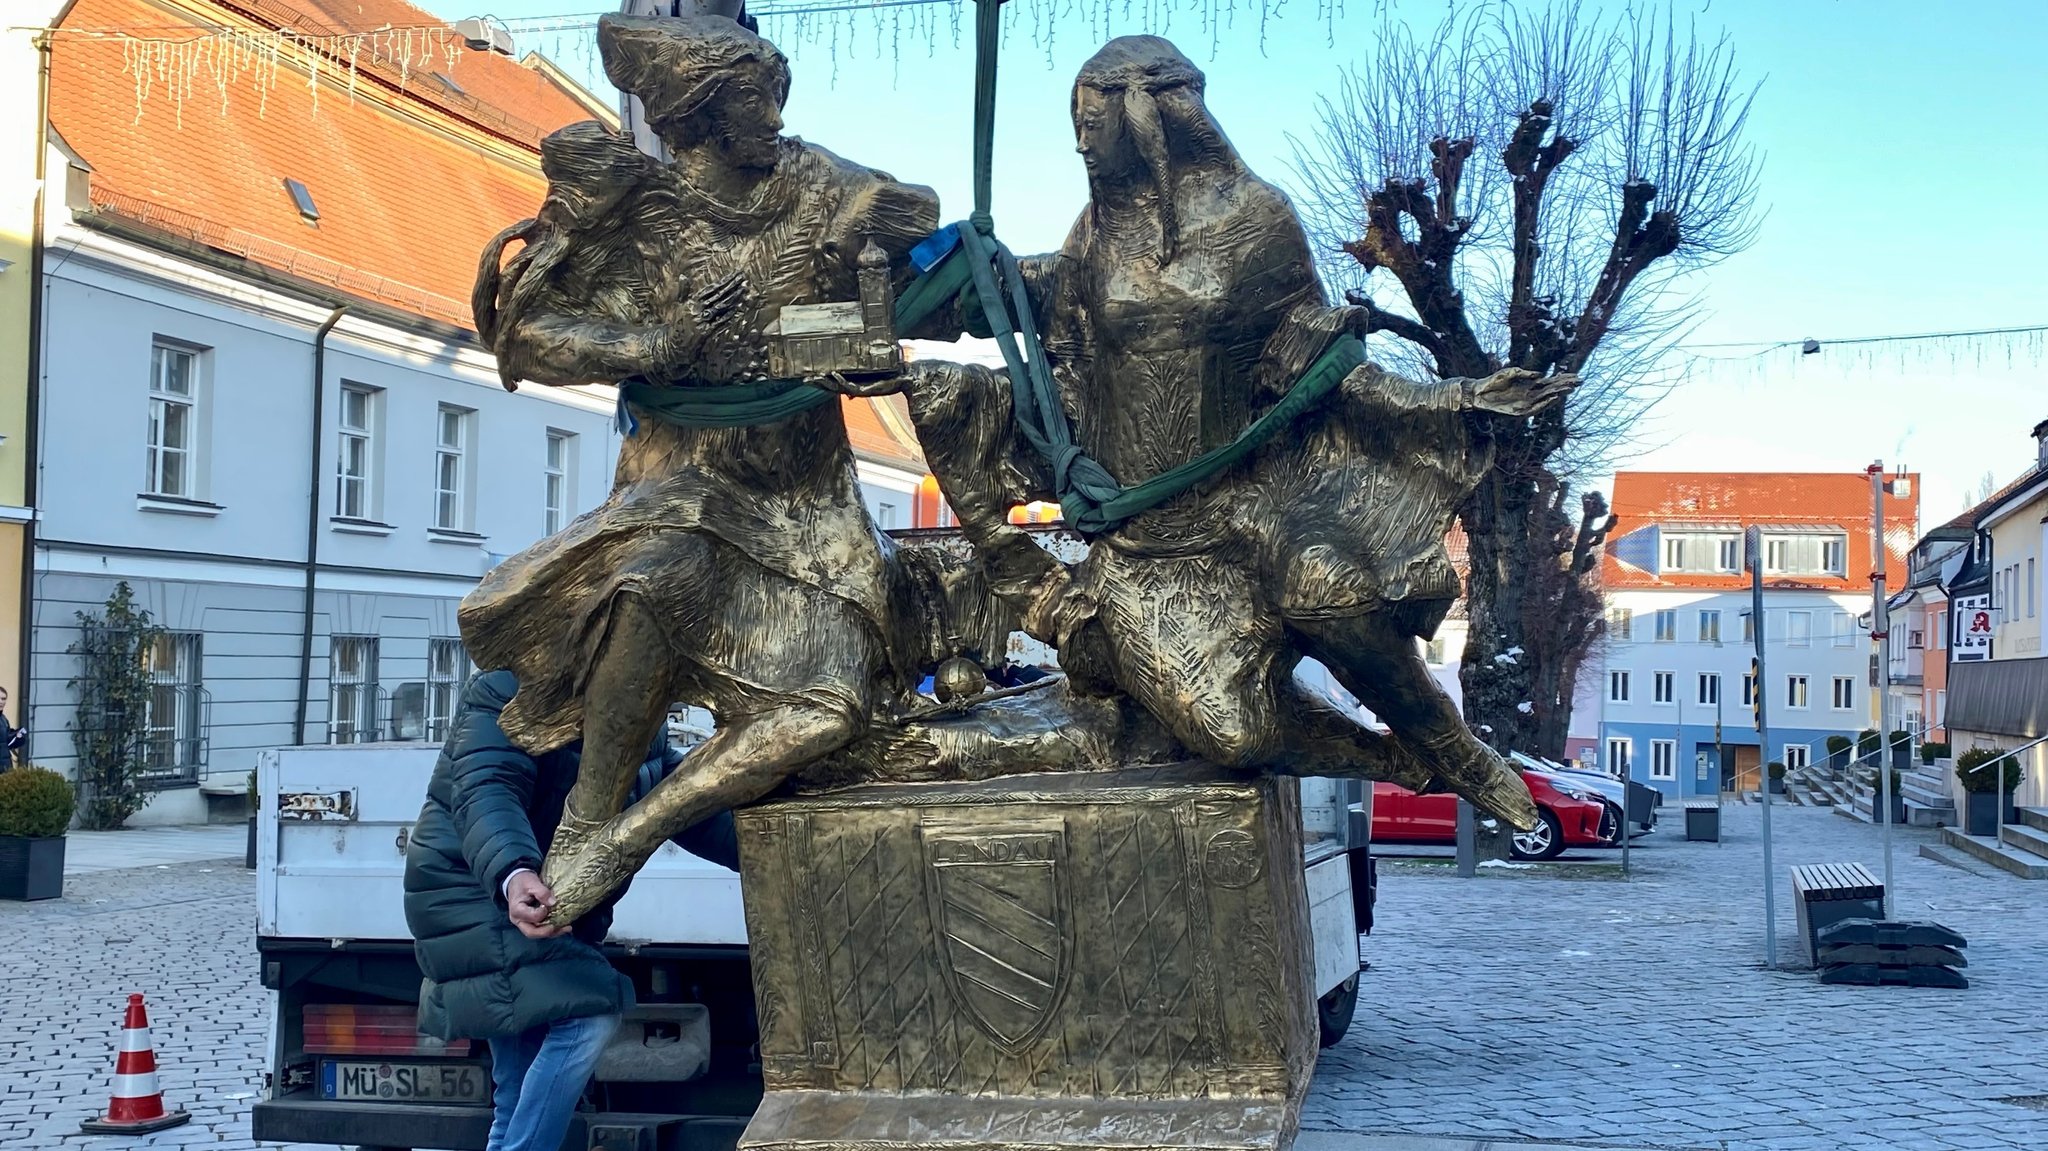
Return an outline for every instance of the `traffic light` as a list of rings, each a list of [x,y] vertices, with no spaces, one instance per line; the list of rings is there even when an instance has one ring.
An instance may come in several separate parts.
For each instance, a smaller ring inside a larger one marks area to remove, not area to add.
[[[1753,657],[1750,663],[1749,677],[1752,688],[1750,693],[1753,718],[1753,727],[1760,733],[1763,729],[1763,703],[1764,687],[1761,681],[1759,661]]]

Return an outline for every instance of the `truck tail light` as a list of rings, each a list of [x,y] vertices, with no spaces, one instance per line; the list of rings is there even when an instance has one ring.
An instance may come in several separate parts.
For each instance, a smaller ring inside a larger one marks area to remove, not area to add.
[[[419,1033],[416,1008],[404,1005],[307,1004],[303,1010],[303,1050],[309,1054],[354,1054],[464,1056],[470,1052],[470,1040],[446,1041]]]

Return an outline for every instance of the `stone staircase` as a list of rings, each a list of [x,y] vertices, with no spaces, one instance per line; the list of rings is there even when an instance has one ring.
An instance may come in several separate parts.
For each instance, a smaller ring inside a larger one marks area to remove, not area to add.
[[[1952,826],[1960,822],[1953,804],[1951,785],[1952,760],[1942,759],[1931,765],[1921,765],[1902,775],[1901,788],[1908,824],[1915,826],[1932,827]]]
[[[1941,832],[1944,846],[1957,850],[1981,862],[2025,879],[2048,879],[2048,810],[2036,808],[2019,808],[2020,823],[2000,827],[1997,844],[1987,838],[1966,836],[1953,826],[1944,826]]]

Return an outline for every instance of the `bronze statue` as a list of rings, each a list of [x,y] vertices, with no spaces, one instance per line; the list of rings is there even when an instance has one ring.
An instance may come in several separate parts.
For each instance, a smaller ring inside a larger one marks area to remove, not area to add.
[[[935,196],[779,134],[789,66],[773,46],[725,17],[604,17],[599,32],[607,73],[640,107],[666,159],[592,123],[561,130],[542,145],[550,195],[535,218],[509,229],[485,252],[474,307],[507,383],[619,381],[625,440],[613,493],[601,507],[495,569],[462,606],[462,630],[478,665],[513,669],[522,688],[504,716],[510,735],[537,751],[583,737],[584,765],[543,869],[565,923],[597,903],[678,827],[798,781],[805,788],[1112,768],[1196,756],[1231,769],[1394,779],[1419,788],[1440,780],[1520,826],[1535,814],[1520,780],[1463,727],[1416,652],[1458,590],[1440,542],[1453,508],[1485,466],[1463,414],[1553,400],[1570,382],[1530,390],[1511,378],[1420,386],[1360,365],[1322,405],[1212,479],[1110,526],[1071,573],[1006,522],[1014,503],[1067,494],[1018,436],[1009,380],[984,369],[922,361],[897,374],[890,291],[909,280],[904,254],[937,226]],[[1358,324],[1355,311],[1326,307],[1292,208],[1246,169],[1202,103],[1202,74],[1162,39],[1133,36],[1110,43],[1081,73],[1073,109],[1092,199],[1062,253],[1023,262],[1022,279],[1081,450],[1126,480],[1172,469],[1238,436]],[[889,542],[864,511],[837,397],[904,389],[928,455],[979,559],[971,564]],[[641,749],[676,699],[708,707],[719,728],[676,775],[623,811]],[[1000,659],[1005,636],[1020,628],[1058,645],[1073,682],[976,701],[967,667]],[[1315,654],[1395,731],[1383,736],[1296,682],[1292,667]],[[910,686],[944,663],[950,703],[923,706]],[[961,306],[924,318],[925,334],[955,334],[967,323]]]
[[[1069,580],[1045,555],[1006,538],[1008,508],[1025,501],[1062,499],[1052,468],[1018,438],[1011,387],[982,369],[923,361],[904,380],[927,454],[954,510],[1037,635],[1062,651],[1101,657],[1080,663],[1142,703],[1189,750],[1218,764],[1390,779],[1421,789],[1438,778],[1483,808],[1527,827],[1535,811],[1520,778],[1468,730],[1421,660],[1417,639],[1432,634],[1460,590],[1442,543],[1453,513],[1489,462],[1464,415],[1474,409],[1523,415],[1562,398],[1570,378],[1531,388],[1526,373],[1419,385],[1362,364],[1316,412],[1228,472],[1102,532]],[[1345,333],[1364,330],[1359,309],[1327,307],[1299,221],[1283,195],[1248,171],[1204,105],[1202,73],[1164,39],[1137,35],[1112,41],[1083,67],[1072,98],[1078,148],[1088,169],[1091,198],[1061,252],[1018,262],[1066,416],[1081,450],[1127,484],[1156,476],[1231,442]],[[1303,690],[1291,672],[1303,654],[1317,658],[1392,730],[1397,748]],[[947,339],[974,324],[958,310],[939,315],[921,335]]]
[[[1286,1150],[1314,1064],[1313,980],[1298,793],[1276,775],[1367,777],[1453,789],[1520,827],[1536,816],[1521,779],[1463,725],[1418,654],[1459,590],[1441,540],[1489,455],[1470,412],[1528,414],[1563,397],[1572,379],[1408,382],[1364,362],[1360,311],[1328,306],[1292,207],[1246,168],[1204,105],[1202,73],[1161,38],[1113,40],[1082,69],[1071,109],[1091,197],[1061,252],[1016,263],[976,225],[939,233],[936,196],[780,134],[789,65],[773,46],[729,17],[736,0],[626,0],[684,16],[605,16],[598,32],[607,73],[629,99],[631,134],[577,124],[543,142],[546,202],[486,248],[472,305],[506,384],[616,382],[625,441],[606,503],[495,569],[462,605],[461,628],[476,663],[518,674],[507,733],[535,752],[583,738],[583,763],[542,870],[564,924],[597,904],[679,827],[737,806],[767,1096],[741,1142],[750,1151],[870,1151],[897,1146]],[[898,544],[876,528],[861,501],[841,403],[901,391],[972,555]],[[678,699],[711,709],[718,729],[649,795],[624,808],[643,748]],[[902,358],[896,338],[1014,325],[1006,370]],[[1092,543],[1068,568],[1007,520],[1012,507],[1054,499]],[[1056,646],[1065,677],[994,690],[986,675],[1019,629]],[[1303,656],[1317,657],[1389,727],[1383,734],[1296,680]]]
[[[504,716],[509,735],[536,751],[584,738],[583,765],[542,875],[559,894],[558,920],[573,921],[647,858],[667,833],[682,777],[666,782],[601,838],[627,799],[642,748],[678,698],[709,706],[720,727],[690,758],[690,794],[726,807],[758,798],[802,765],[851,742],[894,677],[885,624],[889,591],[881,538],[862,506],[839,401],[829,401],[753,426],[685,426],[621,406],[634,428],[623,445],[613,494],[602,506],[492,571],[461,608],[464,639],[478,665],[515,670],[522,686]],[[536,221],[517,230],[529,245],[501,272],[488,252],[478,318],[508,378],[561,384],[628,380],[627,396],[743,386],[766,364],[761,333],[783,305],[851,298],[867,244],[898,258],[938,224],[936,196],[779,134],[789,69],[773,46],[723,17],[607,17],[598,33],[608,77],[643,102],[648,120],[675,158],[659,162],[596,126],[566,129],[549,140],[551,193]]]

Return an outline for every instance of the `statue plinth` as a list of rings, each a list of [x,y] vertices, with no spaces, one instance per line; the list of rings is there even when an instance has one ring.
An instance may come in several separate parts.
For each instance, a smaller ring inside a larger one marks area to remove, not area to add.
[[[756,806],[738,816],[766,1098],[739,1144],[744,1151],[867,1151],[896,1146],[976,1151],[1203,1148],[1284,1151],[1292,1141],[1317,1049],[1297,785],[1192,766],[1008,778],[975,783],[874,786]]]

